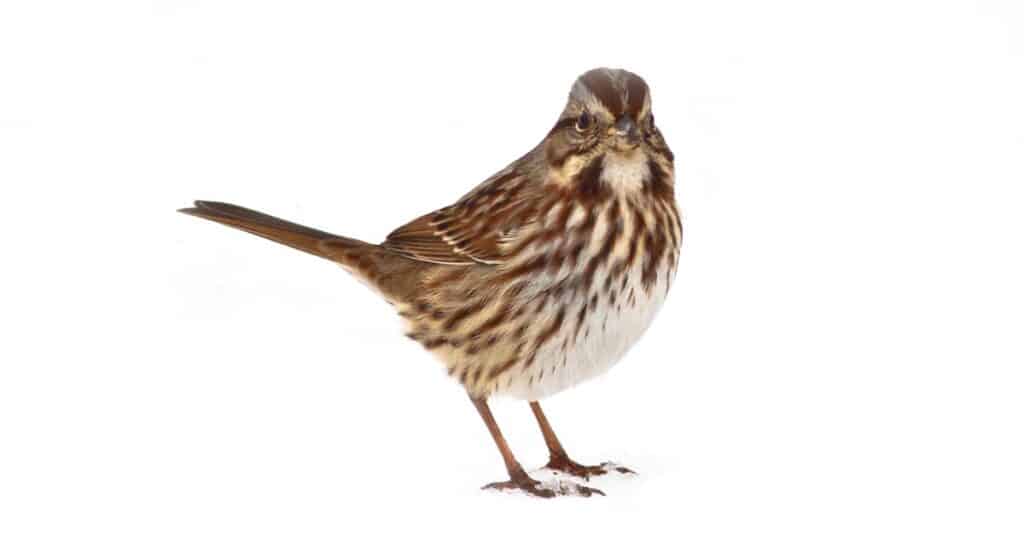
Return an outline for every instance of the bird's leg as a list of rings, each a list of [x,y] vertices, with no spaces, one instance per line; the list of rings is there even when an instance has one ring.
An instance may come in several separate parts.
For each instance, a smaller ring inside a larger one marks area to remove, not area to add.
[[[615,465],[611,463],[603,463],[599,465],[591,466],[582,465],[570,459],[554,432],[538,402],[532,401],[530,405],[540,427],[550,455],[548,463],[546,467],[552,470],[565,472],[587,480],[592,476],[607,474],[609,469],[625,474],[632,474],[636,472],[624,467]]]
[[[584,486],[559,484],[553,488],[543,485],[538,481],[530,477],[515,458],[503,436],[485,400],[469,396],[471,400],[483,419],[503,458],[510,477],[509,481],[487,484],[483,488],[496,490],[517,489],[538,497],[550,498],[559,495],[572,494],[576,495],[589,496],[593,494],[603,494],[601,491]]]

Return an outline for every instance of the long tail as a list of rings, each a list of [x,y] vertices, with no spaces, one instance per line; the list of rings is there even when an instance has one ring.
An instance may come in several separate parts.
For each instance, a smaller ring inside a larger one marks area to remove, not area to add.
[[[220,223],[341,264],[381,292],[390,301],[407,301],[413,297],[418,287],[417,274],[422,267],[418,262],[398,255],[376,245],[310,228],[256,211],[232,204],[210,201],[195,201],[194,206],[180,209],[179,212]]]
[[[194,207],[182,208],[179,212],[224,224],[311,254],[331,260],[338,260],[339,249],[350,248],[356,249],[374,247],[370,244],[353,239],[336,235],[294,223],[253,210],[227,203],[200,200],[194,202]]]

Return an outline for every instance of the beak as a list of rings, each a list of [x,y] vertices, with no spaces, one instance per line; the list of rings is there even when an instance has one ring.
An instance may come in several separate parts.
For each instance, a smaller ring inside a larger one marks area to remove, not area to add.
[[[616,135],[623,139],[621,140],[630,146],[638,145],[640,141],[639,131],[635,123],[629,115],[624,114],[614,123],[614,130]]]

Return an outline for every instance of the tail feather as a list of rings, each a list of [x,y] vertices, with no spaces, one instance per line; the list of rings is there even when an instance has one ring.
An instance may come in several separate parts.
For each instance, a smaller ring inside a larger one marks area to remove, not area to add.
[[[194,207],[182,208],[179,212],[224,224],[311,254],[331,260],[336,260],[337,250],[371,245],[361,241],[336,235],[294,223],[260,212],[232,204],[210,201],[195,201]],[[329,249],[324,245],[328,242],[332,245]]]
[[[304,226],[240,206],[212,201],[195,201],[194,207],[182,208],[179,212],[220,223],[344,265],[392,302],[412,300],[419,291],[419,276],[423,266],[417,261],[398,255],[379,246]]]

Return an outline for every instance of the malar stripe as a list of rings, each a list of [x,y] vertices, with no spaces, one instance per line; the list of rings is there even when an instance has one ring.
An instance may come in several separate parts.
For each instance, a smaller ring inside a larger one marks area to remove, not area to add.
[[[668,175],[660,165],[653,159],[648,159],[648,179],[644,181],[643,186],[644,191],[660,199],[665,198],[672,198],[674,194],[674,189]]]
[[[595,200],[607,197],[610,193],[608,185],[603,183],[601,177],[604,166],[604,156],[603,154],[596,157],[589,162],[573,178],[577,191],[580,197],[586,200]]]

